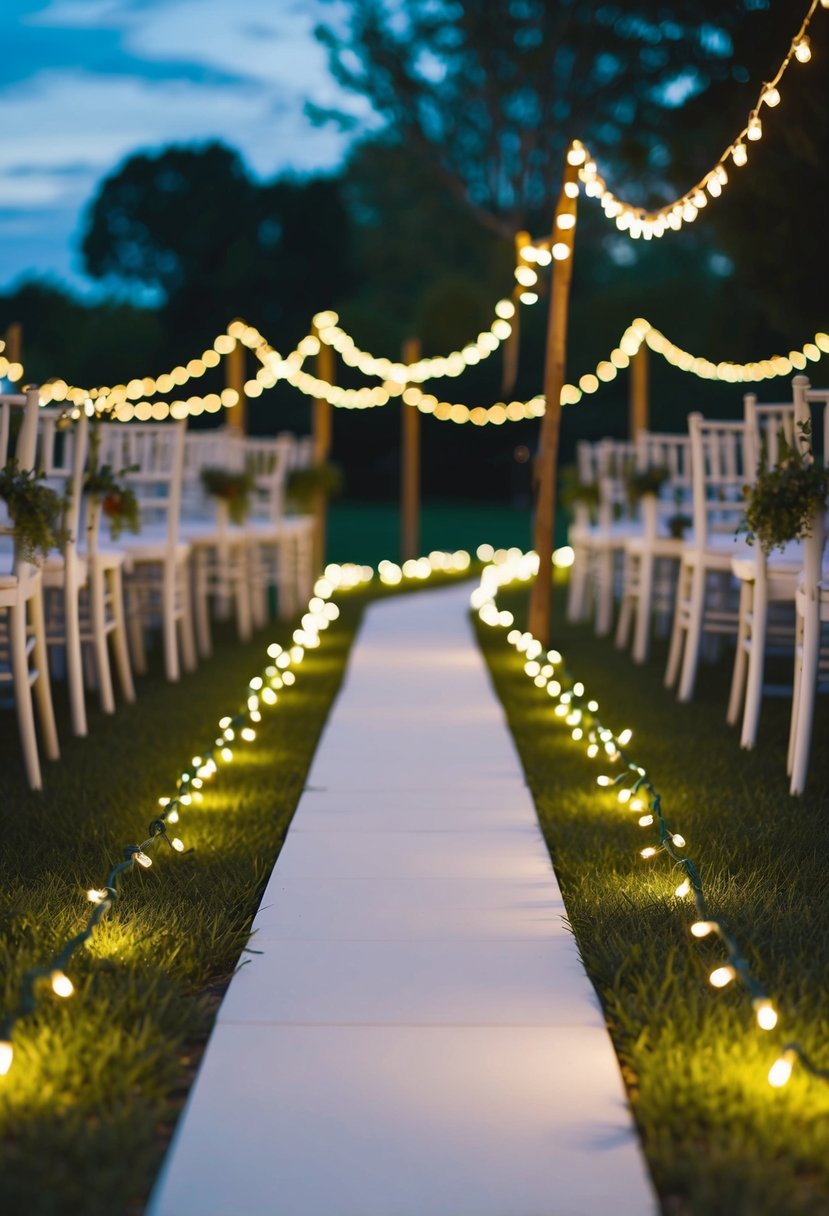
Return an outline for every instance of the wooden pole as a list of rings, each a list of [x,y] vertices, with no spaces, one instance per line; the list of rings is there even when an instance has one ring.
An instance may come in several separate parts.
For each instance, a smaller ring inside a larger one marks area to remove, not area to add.
[[[555,212],[551,250],[554,259],[544,371],[545,412],[543,417],[535,468],[537,495],[534,531],[534,547],[539,559],[539,570],[530,595],[528,626],[531,633],[547,647],[550,640],[550,615],[552,592],[552,563],[555,517],[556,480],[561,410],[560,398],[565,374],[570,289],[571,285],[578,189],[578,167],[585,158],[584,148],[575,140],[567,152],[563,185]]]
[[[332,423],[333,407],[326,399],[318,399],[314,401],[312,418],[313,456],[315,465],[326,464],[330,454],[332,438]],[[327,513],[327,495],[323,492],[318,492],[314,499],[313,511],[315,523],[314,528],[314,564],[316,570],[322,570],[325,561]],[[317,375],[319,379],[330,383],[334,383],[334,351],[328,344],[321,342],[317,360]]]
[[[237,392],[237,403],[226,410],[226,420],[227,426],[245,434],[247,429],[247,402],[244,390],[245,374],[245,348],[237,338],[233,347],[225,357],[225,365],[226,387]]]
[[[641,432],[647,430],[649,425],[649,354],[647,344],[643,341],[638,350],[631,360],[629,430],[630,438],[636,440]]]
[[[18,322],[13,322],[7,328],[5,335],[5,345],[4,356],[10,365],[15,364],[22,365],[22,325]],[[19,376],[15,377],[9,376],[10,380],[19,379]]]
[[[503,347],[502,392],[504,396],[511,394],[517,380],[520,344],[520,306],[519,297],[521,290],[521,285],[517,284],[512,297],[516,312],[510,320],[511,326],[511,332]],[[516,268],[522,264],[520,256],[522,249],[532,242],[529,233],[522,230],[515,234],[515,262]]]
[[[417,408],[406,404],[401,398],[401,552],[402,560],[418,558],[420,551],[421,414]],[[414,363],[421,358],[421,345],[418,338],[409,338],[403,344],[402,360],[406,365]]]

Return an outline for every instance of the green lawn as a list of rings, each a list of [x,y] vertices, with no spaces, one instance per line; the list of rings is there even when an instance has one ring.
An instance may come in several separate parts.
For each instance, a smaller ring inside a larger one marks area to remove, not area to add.
[[[263,718],[256,742],[238,747],[235,759],[204,789],[204,804],[183,809],[177,831],[189,851],[180,856],[163,847],[147,872],[135,867],[122,880],[122,895],[89,944],[75,954],[69,971],[78,991],[66,1002],[44,992],[36,1014],[17,1022],[14,1068],[0,1083],[0,1211],[9,1216],[118,1216],[139,1211],[152,1183],[224,988],[246,944],[251,919],[291,818],[320,729],[343,672],[347,652],[365,596],[339,596],[342,615],[298,670],[296,683]],[[13,712],[4,710],[0,762],[3,766],[3,842],[0,877],[0,1010],[13,1008],[24,968],[43,963],[82,926],[90,910],[85,891],[101,884],[125,845],[142,841],[161,795],[172,793],[179,770],[216,737],[218,718],[237,709],[249,678],[263,669],[266,643],[291,636],[283,625],[243,646],[225,634],[214,657],[176,686],[165,684],[158,670],[138,683],[138,701],[108,719],[93,710],[88,740],[70,738],[62,693],[58,689],[62,761],[44,768],[45,792],[34,795],[24,785]]]
[[[694,906],[673,895],[679,878],[665,856],[643,862],[637,850],[656,840],[609,792],[595,785],[602,762],[589,760],[552,712],[552,701],[524,675],[520,658],[499,629],[480,628],[481,640],[518,744],[582,957],[604,1005],[650,1166],[668,1216],[824,1216],[829,1210],[829,1085],[797,1068],[788,1087],[773,1091],[766,1074],[784,1042],[796,1038],[820,1066],[829,1067],[829,866],[829,805],[828,706],[820,703],[807,795],[791,800],[785,770],[788,702],[765,702],[758,748],[746,754],[724,721],[730,662],[703,669],[695,702],[681,707],[662,686],[664,646],[649,666],[639,669],[588,629],[563,626],[563,596],[556,597],[554,640],[574,675],[599,702],[602,720],[615,730],[634,728],[631,756],[645,767],[661,794],[671,827],[688,838],[687,854],[697,862],[713,914],[724,918],[756,975],[774,997],[781,1013],[778,1028],[767,1034],[757,1029],[748,996],[735,984],[717,993],[706,980],[708,972],[725,960],[716,937],[697,942],[688,934]],[[512,609],[522,626],[527,592],[503,593],[498,605]]]
[[[426,553],[435,549],[468,549],[473,555],[478,545],[487,541],[495,547],[529,547],[531,527],[529,511],[488,503],[426,504],[422,510],[420,551]],[[398,560],[400,555],[400,519],[398,503],[353,503],[336,501],[330,506],[327,551],[327,560],[363,562],[374,565],[382,559]]]

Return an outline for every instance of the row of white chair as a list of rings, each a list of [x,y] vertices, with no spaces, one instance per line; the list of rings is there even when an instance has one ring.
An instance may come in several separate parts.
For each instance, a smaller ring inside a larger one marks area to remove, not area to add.
[[[211,652],[210,609],[235,604],[238,632],[243,640],[267,622],[271,597],[275,594],[280,616],[292,616],[311,593],[313,524],[309,516],[287,516],[283,493],[289,469],[310,461],[308,444],[286,435],[270,439],[249,439],[230,431],[187,434],[185,423],[93,423],[83,414],[70,421],[61,409],[39,409],[36,388],[21,396],[0,397],[0,458],[10,456],[11,411],[22,406],[23,420],[14,454],[21,469],[39,469],[47,484],[65,496],[67,543],[37,565],[20,561],[15,554],[13,527],[7,519],[0,594],[0,677],[13,687],[28,779],[34,789],[42,785],[30,691],[36,690],[44,749],[49,759],[59,756],[49,680],[48,653],[60,659],[67,681],[73,734],[87,734],[85,687],[96,685],[103,712],[115,712],[110,647],[123,699],[135,700],[134,674],[146,671],[145,639],[149,629],[161,631],[166,678],[174,680]],[[109,466],[118,481],[136,493],[141,523],[139,534],[125,533],[115,542],[107,534],[104,504],[83,494],[91,438],[96,467]],[[241,524],[231,523],[224,503],[206,494],[200,474],[205,466],[250,477],[250,517]]]
[[[646,661],[653,624],[673,621],[665,681],[684,702],[692,697],[701,652],[713,653],[722,634],[736,638],[736,652],[727,715],[729,724],[741,723],[741,745],[754,747],[763,691],[779,691],[764,685],[765,658],[770,644],[795,650],[794,698],[788,760],[792,793],[801,793],[805,782],[816,684],[829,669],[826,648],[821,649],[820,628],[829,614],[822,562],[825,535],[822,513],[805,545],[796,543],[767,557],[738,534],[744,511],[743,488],[754,480],[761,453],[773,464],[778,460],[778,436],[795,443],[798,427],[815,407],[822,408],[823,459],[829,451],[829,391],[812,390],[804,376],[793,382],[793,402],[759,406],[753,393],[745,396],[743,421],[725,422],[689,415],[687,436],[643,434],[635,444],[607,440],[579,447],[580,480],[599,489],[595,519],[590,521],[585,507],[578,508],[571,535],[575,556],[568,608],[570,620],[585,620],[593,606],[597,634],[609,633],[616,599],[620,604],[615,643],[626,647],[633,629],[633,659],[640,663]],[[657,467],[669,471],[658,495],[647,495],[634,513],[624,486],[632,471]],[[687,514],[691,533],[682,539],[665,533],[670,512]]]

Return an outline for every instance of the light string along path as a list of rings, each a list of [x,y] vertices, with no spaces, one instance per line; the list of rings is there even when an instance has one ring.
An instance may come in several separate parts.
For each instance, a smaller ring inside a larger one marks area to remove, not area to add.
[[[523,672],[555,702],[554,716],[570,729],[571,739],[586,746],[587,757],[619,766],[615,775],[599,774],[596,785],[609,792],[615,792],[619,805],[636,814],[639,827],[656,830],[656,844],[640,848],[639,855],[645,862],[663,856],[682,877],[673,892],[678,901],[693,900],[697,917],[689,926],[695,940],[717,935],[724,949],[725,961],[709,973],[709,983],[718,990],[738,980],[750,998],[759,1029],[772,1032],[780,1020],[775,1003],[751,971],[738,945],[724,923],[712,913],[707,903],[698,866],[685,852],[686,839],[668,824],[662,796],[647,769],[634,760],[628,749],[634,733],[629,728],[616,733],[601,722],[598,703],[590,698],[582,682],[571,679],[560,652],[550,649],[544,656],[542,644],[532,634],[515,629],[512,614],[497,607],[497,594],[502,587],[534,578],[538,570],[538,554],[513,550],[493,552],[489,547],[487,552],[478,551],[479,557],[495,560],[484,568],[479,586],[472,594],[471,605],[486,626],[509,629],[507,640],[524,659]],[[776,1089],[786,1084],[797,1061],[811,1075],[829,1082],[829,1069],[819,1069],[797,1041],[787,1041],[768,1071],[768,1083]]]
[[[66,1000],[74,994],[74,985],[67,972],[73,956],[92,936],[99,923],[118,901],[120,883],[135,867],[148,868],[153,864],[152,852],[163,844],[178,854],[186,850],[181,838],[169,834],[168,829],[179,822],[182,811],[202,801],[202,786],[234,759],[234,746],[253,743],[263,710],[276,705],[285,689],[295,685],[297,668],[303,661],[306,651],[318,648],[321,635],[340,614],[332,596],[371,583],[375,573],[370,566],[329,564],[314,586],[312,597],[288,649],[275,642],[267,647],[268,663],[259,674],[250,679],[239,707],[219,720],[219,734],[184,766],[176,783],[176,793],[159,798],[159,811],[149,823],[146,840],[125,846],[121,859],[112,865],[103,886],[90,888],[86,894],[93,907],[82,929],[65,943],[50,961],[29,970],[22,977],[18,1005],[0,1020],[0,1077],[8,1073],[14,1061],[13,1032],[18,1020],[35,1012],[42,996],[48,992]],[[467,575],[471,559],[465,550],[450,553],[435,550],[427,557],[406,561],[402,567],[388,560],[377,566],[381,582],[390,587],[426,581],[434,575]]]
[[[730,180],[727,164],[737,168],[745,166],[748,160],[748,143],[759,141],[763,134],[762,107],[776,108],[781,100],[779,85],[793,60],[801,64],[809,62],[812,56],[809,34],[810,25],[818,7],[829,9],[829,0],[811,0],[803,20],[774,76],[763,84],[745,125],[723,152],[716,163],[697,183],[681,196],[655,210],[644,209],[616,196],[608,189],[595,160],[581,141],[575,141],[571,163],[581,165],[580,176],[588,196],[598,198],[607,218],[614,220],[618,229],[634,239],[661,238],[667,231],[678,231],[684,224],[694,222],[710,200],[718,199]]]

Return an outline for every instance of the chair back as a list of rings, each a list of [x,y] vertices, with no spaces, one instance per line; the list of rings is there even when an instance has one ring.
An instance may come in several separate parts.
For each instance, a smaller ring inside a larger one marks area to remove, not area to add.
[[[769,468],[779,463],[781,435],[789,445],[794,445],[795,427],[795,407],[793,403],[758,403],[755,394],[749,393],[744,395],[744,417],[746,425],[746,453],[748,480],[754,482],[760,464],[763,459]]]
[[[185,420],[159,423],[100,423],[99,463],[110,466],[117,477],[132,488],[138,501],[142,533],[152,532],[163,535],[170,549],[174,549],[178,541],[181,504],[185,431]]]
[[[603,439],[597,444],[596,464],[599,494],[598,520],[600,527],[609,527],[617,520],[629,512],[628,478],[636,463],[636,444],[626,440]]]
[[[44,477],[45,483],[62,497],[64,502],[63,524],[67,534],[62,550],[64,561],[64,579],[68,589],[77,580],[77,560],[83,505],[83,492],[89,441],[89,418],[82,410],[77,419],[70,418],[64,409],[47,407],[39,410],[37,467]]]
[[[269,438],[247,438],[243,441],[245,467],[253,477],[255,482],[251,505],[250,517],[254,522],[279,523],[284,513],[285,501],[285,486],[288,472],[295,454],[295,441],[293,436],[287,434]]]
[[[36,468],[36,460],[39,402],[39,390],[37,386],[30,386],[22,393],[0,394],[0,467],[4,467],[10,459],[16,459],[19,472],[26,472]],[[8,514],[5,503],[0,502],[0,534],[14,539],[14,526]],[[31,564],[20,561],[15,552],[11,571],[19,576],[36,569]],[[22,421],[15,442],[13,436],[12,419],[13,411],[22,410]]]
[[[182,494],[182,517],[188,520],[215,520],[217,513],[217,501],[205,490],[201,477],[204,469],[218,469],[228,472],[241,473],[245,468],[244,438],[236,428],[220,428],[215,430],[186,432],[184,444]]]
[[[829,407],[829,389],[814,389],[806,376],[798,375],[793,379],[793,389],[795,424],[795,435],[802,448],[811,448],[816,459],[822,459],[824,464],[829,464]],[[800,427],[807,422],[811,424],[811,437],[807,440],[803,439]],[[822,425],[814,426],[813,406],[818,406],[822,416]]]
[[[744,421],[706,420],[700,412],[689,414],[688,421],[691,450],[692,494],[692,507],[695,541],[697,547],[704,548],[713,533],[735,533],[742,519],[744,511],[743,487],[750,478],[746,452],[746,425]]]

